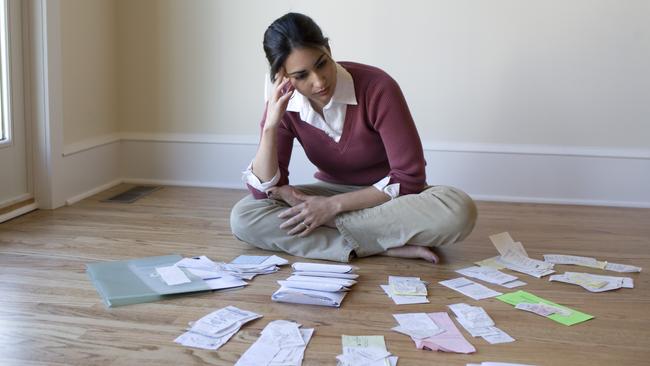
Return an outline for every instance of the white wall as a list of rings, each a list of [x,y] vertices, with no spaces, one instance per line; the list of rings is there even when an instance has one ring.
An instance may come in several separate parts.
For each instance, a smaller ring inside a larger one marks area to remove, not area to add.
[[[116,26],[116,5],[114,0],[64,0],[60,2],[61,45],[62,87],[63,95],[64,145],[69,145],[82,143],[87,140],[95,140],[104,136],[118,133],[117,107]]]
[[[116,144],[99,159],[113,167],[98,174],[105,184],[118,181],[164,182],[189,185],[240,186],[238,171],[254,153],[262,107],[262,88],[266,65],[261,45],[263,32],[270,22],[288,11],[304,12],[316,19],[330,39],[335,58],[378,65],[394,76],[402,86],[424,142],[430,183],[456,185],[478,198],[522,201],[650,206],[650,122],[650,73],[646,72],[650,59],[650,2],[639,0],[516,1],[402,1],[373,0],[315,2],[308,1],[118,0],[93,1],[62,0],[61,19],[72,21],[61,26],[63,110],[66,152],[94,161],[88,148]],[[309,179],[314,169],[305,164],[292,168],[294,183]],[[87,118],[94,102],[103,116],[94,120]],[[96,49],[85,65],[82,60],[91,43]],[[97,90],[91,75],[94,71],[100,75]],[[76,187],[76,200],[88,193]],[[91,26],[88,37],[75,33]]]
[[[644,149],[650,148],[650,72],[650,2],[642,0],[618,1],[605,0],[537,1],[500,0],[487,2],[465,1],[381,1],[377,0],[339,1],[225,1],[121,0],[118,4],[120,65],[120,131],[162,133],[255,134],[262,108],[262,80],[266,67],[261,45],[262,33],[272,20],[290,10],[304,12],[313,17],[330,37],[335,58],[363,62],[383,67],[399,81],[407,97],[423,140],[427,143],[451,142],[457,143],[522,144]]]

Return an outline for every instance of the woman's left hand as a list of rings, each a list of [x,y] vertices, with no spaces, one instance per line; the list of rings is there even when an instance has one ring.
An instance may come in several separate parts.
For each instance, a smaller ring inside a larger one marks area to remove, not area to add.
[[[279,226],[283,229],[291,228],[287,234],[303,237],[308,235],[317,228],[324,225],[332,226],[335,218],[338,212],[335,205],[330,197],[316,196],[309,196],[297,191],[292,192],[298,200],[303,202],[284,211],[278,216],[281,218],[289,218]]]

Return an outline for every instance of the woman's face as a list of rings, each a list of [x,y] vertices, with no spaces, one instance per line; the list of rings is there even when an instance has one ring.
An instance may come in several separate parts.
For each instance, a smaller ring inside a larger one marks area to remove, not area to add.
[[[334,92],[336,85],[336,64],[331,58],[329,53],[326,49],[302,48],[295,48],[287,58],[284,64],[285,76],[289,78],[291,83],[295,89],[310,100],[315,107],[322,108],[329,102]]]

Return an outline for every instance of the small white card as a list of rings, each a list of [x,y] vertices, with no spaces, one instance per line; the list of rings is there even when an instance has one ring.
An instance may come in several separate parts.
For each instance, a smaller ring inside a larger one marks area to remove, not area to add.
[[[155,271],[159,274],[161,278],[167,285],[172,286],[178,285],[186,283],[190,283],[191,281],[181,269],[173,265],[172,266],[162,267],[157,267]]]

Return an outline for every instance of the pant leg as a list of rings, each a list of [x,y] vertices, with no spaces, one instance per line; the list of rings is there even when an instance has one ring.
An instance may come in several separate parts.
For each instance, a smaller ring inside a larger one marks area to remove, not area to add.
[[[336,222],[339,230],[347,242],[355,248],[356,255],[360,257],[368,256],[380,253],[392,248],[401,246],[406,244],[436,247],[460,241],[469,235],[474,227],[477,215],[477,209],[472,199],[465,193],[455,188],[446,186],[435,186],[425,189],[422,193],[402,196],[375,207],[346,213],[338,216]]]
[[[282,212],[290,207],[284,202],[272,199],[262,199],[258,200],[249,195],[236,203],[231,212],[231,228],[234,235],[241,240],[262,249],[285,252],[292,255],[308,258],[345,262],[349,261],[351,252],[356,249],[334,228],[324,227],[316,228],[311,234],[303,238],[289,235],[286,230],[279,228],[280,224],[286,220],[277,217]],[[307,194],[314,195],[329,196],[347,191],[354,190],[345,186],[318,183],[294,187]]]

